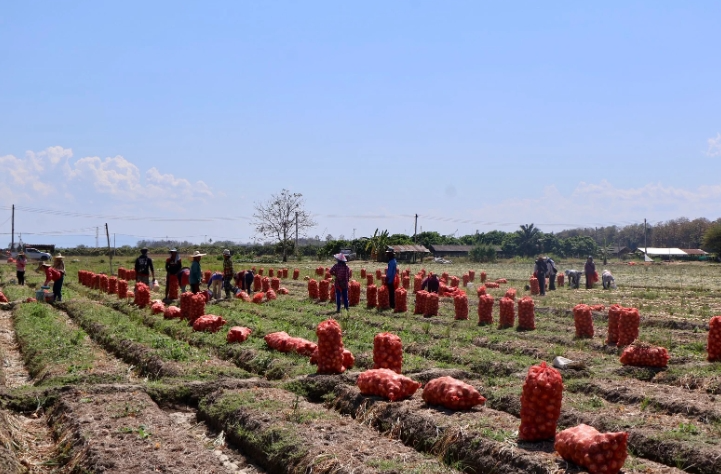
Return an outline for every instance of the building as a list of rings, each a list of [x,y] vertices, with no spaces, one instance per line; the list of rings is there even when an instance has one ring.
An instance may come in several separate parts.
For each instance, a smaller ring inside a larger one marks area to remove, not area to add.
[[[468,257],[470,252],[475,247],[472,245],[434,245],[429,246],[434,257]],[[498,256],[502,251],[501,246],[493,246]]]
[[[672,248],[640,247],[635,251],[642,254],[645,253],[650,257],[659,257],[668,260],[676,258],[676,259],[703,260],[708,258],[708,253],[700,249],[688,249]]]
[[[424,245],[389,245],[388,249],[392,249],[398,261],[412,262],[418,259],[422,262],[424,257],[430,256],[431,252]]]

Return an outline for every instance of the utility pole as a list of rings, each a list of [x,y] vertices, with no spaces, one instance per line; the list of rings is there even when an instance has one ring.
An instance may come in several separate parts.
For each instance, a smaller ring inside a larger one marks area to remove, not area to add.
[[[108,225],[109,224],[105,223],[105,227],[107,240],[107,244],[109,257],[110,267],[110,271],[109,275],[113,276],[112,253],[110,243]]]
[[[645,252],[645,256],[644,261],[647,256],[647,222],[645,217],[644,219],[644,238]]]
[[[295,215],[295,244],[294,248],[297,256],[299,251],[298,248],[298,213],[296,210]]]
[[[418,215],[416,212],[415,216],[414,231],[414,245],[417,245],[417,227],[418,219]],[[414,250],[413,255],[413,263],[416,263],[416,253]]]
[[[96,234],[95,238],[96,242],[96,248],[100,247],[99,246],[99,227],[96,226]]]
[[[15,207],[13,203],[12,208],[12,214],[11,218],[12,222],[11,227],[12,228],[11,235],[11,252],[14,251],[14,219]]]

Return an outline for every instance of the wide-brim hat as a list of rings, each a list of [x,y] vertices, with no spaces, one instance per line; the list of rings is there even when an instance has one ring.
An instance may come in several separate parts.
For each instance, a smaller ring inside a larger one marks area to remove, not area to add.
[[[168,251],[171,253],[176,253],[179,251],[175,248],[172,248]]]
[[[334,257],[335,259],[341,262],[347,262],[347,260],[346,256],[342,253],[337,253],[339,254],[335,254]]]
[[[223,252],[222,252],[224,256],[230,256],[231,253],[229,249],[224,249]]]
[[[20,256],[24,256],[26,254],[22,251],[21,251],[16,255]]]
[[[59,253],[53,257],[56,259],[64,259],[64,256],[60,253]]]
[[[50,263],[46,262],[41,262],[40,266],[45,266],[50,267],[51,265]]]
[[[192,258],[201,257],[206,255],[208,255],[200,252],[201,251],[196,250],[191,256]]]

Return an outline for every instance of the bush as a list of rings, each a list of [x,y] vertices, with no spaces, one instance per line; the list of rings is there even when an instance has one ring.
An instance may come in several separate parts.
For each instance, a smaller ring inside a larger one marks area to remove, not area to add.
[[[496,251],[494,247],[490,245],[484,245],[480,244],[482,245],[477,245],[472,248],[469,254],[470,261],[476,262],[487,263],[496,261]]]

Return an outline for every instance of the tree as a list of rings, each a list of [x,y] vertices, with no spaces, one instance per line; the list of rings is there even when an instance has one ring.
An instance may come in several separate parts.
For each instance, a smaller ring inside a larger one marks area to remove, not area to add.
[[[519,230],[515,231],[519,238],[518,244],[520,252],[524,256],[532,256],[540,251],[539,241],[541,236],[541,231],[532,223],[527,225],[521,225]]]
[[[376,229],[372,237],[368,238],[366,245],[366,251],[371,251],[371,259],[377,260],[382,256],[389,243],[389,232],[386,230],[379,232],[379,229]]]
[[[299,234],[316,225],[309,214],[304,208],[304,202],[300,193],[292,193],[284,188],[279,194],[275,194],[266,202],[255,204],[255,211],[252,224],[256,227],[257,232],[268,238],[273,238],[277,243],[286,243],[282,246],[283,262],[287,261],[288,248],[292,248],[287,243],[295,230],[296,224]]]
[[[715,225],[708,228],[703,236],[703,244],[705,249],[714,253],[718,256],[721,256],[721,225]]]

